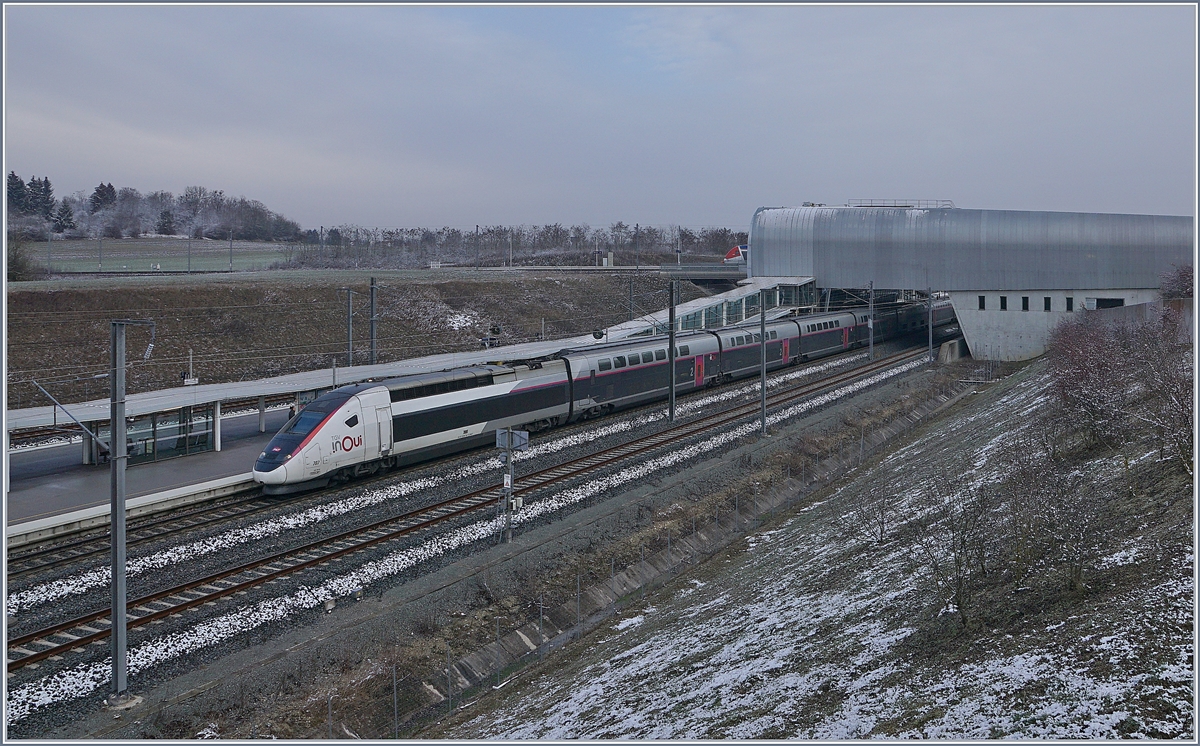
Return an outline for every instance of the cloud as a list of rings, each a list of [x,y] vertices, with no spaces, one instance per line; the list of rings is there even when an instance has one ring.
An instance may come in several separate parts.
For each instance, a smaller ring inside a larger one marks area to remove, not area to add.
[[[48,174],[61,194],[109,180],[148,191],[199,183],[255,198],[305,224],[406,225],[584,221],[745,225],[756,206],[865,197],[945,197],[972,207],[1190,213],[1194,178],[1194,10],[1186,7],[612,7],[498,8],[235,6],[11,6],[6,9],[6,163],[23,175]]]

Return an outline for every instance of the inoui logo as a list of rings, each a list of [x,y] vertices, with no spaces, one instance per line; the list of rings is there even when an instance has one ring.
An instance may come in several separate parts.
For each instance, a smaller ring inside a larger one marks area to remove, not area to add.
[[[333,443],[333,449],[335,452],[340,450],[348,452],[354,448],[362,445],[363,440],[362,436],[355,437],[349,436],[345,436],[339,441],[335,440]]]

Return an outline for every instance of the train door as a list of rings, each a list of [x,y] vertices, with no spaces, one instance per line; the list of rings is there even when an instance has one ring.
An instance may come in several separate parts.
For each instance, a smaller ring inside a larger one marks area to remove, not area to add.
[[[311,475],[319,473],[322,461],[322,454],[320,445],[314,442],[309,445],[303,453],[305,472]]]
[[[850,345],[850,327],[842,327],[843,336],[843,340],[842,341],[843,345],[843,349],[848,349]]]
[[[392,446],[393,426],[393,419],[391,407],[390,406],[380,406],[376,408],[376,418],[379,437],[379,451],[380,455],[384,455],[390,452]]]
[[[789,338],[785,336],[782,340],[782,363],[785,365],[789,364],[790,360],[789,352],[790,342]]]

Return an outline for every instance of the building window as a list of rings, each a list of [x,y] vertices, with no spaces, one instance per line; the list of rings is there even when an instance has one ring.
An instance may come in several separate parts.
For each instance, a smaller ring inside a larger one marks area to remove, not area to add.
[[[1051,297],[1046,296],[1048,297],[1044,297],[1044,311],[1048,312],[1051,311]]]
[[[978,310],[986,310],[986,298],[983,294],[978,297]]]
[[[1022,311],[1029,311],[1029,296],[1022,296]]]
[[[1096,298],[1096,309],[1101,309],[1121,307],[1124,306],[1124,298]]]
[[[1000,310],[1007,310],[1007,296],[1002,295],[1000,298]]]
[[[1066,311],[1071,312],[1073,311],[1073,297],[1066,297]]]

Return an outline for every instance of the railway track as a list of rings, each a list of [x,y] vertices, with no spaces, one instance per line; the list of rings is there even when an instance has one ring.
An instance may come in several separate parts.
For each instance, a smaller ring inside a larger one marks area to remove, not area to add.
[[[174,535],[254,515],[280,506],[280,501],[263,498],[256,488],[255,494],[218,502],[205,501],[162,515],[131,521],[127,528],[127,548]],[[63,541],[54,541],[9,550],[7,565],[8,582],[63,564],[77,562],[88,558],[107,555],[111,544],[107,526],[98,529],[86,529],[80,532],[90,534]]]
[[[127,628],[136,628],[183,613],[267,583],[386,542],[397,540],[482,509],[495,508],[504,491],[497,485],[446,499],[395,517],[391,517],[224,570],[220,572],[132,600],[127,605]],[[605,450],[521,476],[514,486],[514,493],[529,498],[550,487],[597,471],[758,414],[759,402],[732,407]],[[49,659],[60,659],[70,651],[80,651],[90,644],[101,644],[109,637],[110,609],[105,609],[8,639],[7,668],[11,671]],[[924,350],[910,350],[768,396],[768,406],[776,407],[823,392],[925,355]]]
[[[282,503],[277,499],[265,499],[257,490],[252,494],[233,500],[205,501],[163,514],[130,520],[127,529],[126,550],[163,538],[242,519],[279,507]],[[110,553],[110,538],[106,527],[81,529],[75,534],[60,534],[44,542],[8,549],[7,578],[10,583],[63,565],[106,556]],[[394,478],[405,470],[390,470],[373,477],[358,480],[355,486],[369,486],[372,482]],[[821,363],[835,360],[844,355],[856,354],[859,350],[852,350],[837,356],[822,358]],[[651,406],[660,407],[661,403],[657,402]]]

